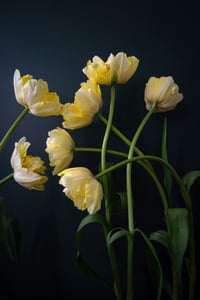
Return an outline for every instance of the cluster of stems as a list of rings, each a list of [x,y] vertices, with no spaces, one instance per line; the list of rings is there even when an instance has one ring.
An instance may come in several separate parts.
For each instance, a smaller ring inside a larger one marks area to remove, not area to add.
[[[113,125],[113,119],[115,108],[115,93],[116,87],[111,85],[110,107],[107,119],[100,112],[96,115],[106,125],[101,148],[86,148],[76,147],[74,151],[82,151],[99,152],[101,156],[101,171],[94,178],[101,180],[103,186],[105,205],[105,209],[106,231],[104,229],[105,239],[114,232],[112,225],[110,205],[110,190],[107,175],[122,167],[126,166],[126,183],[127,205],[127,220],[128,228],[124,229],[120,228],[117,236],[116,232],[116,239],[113,236],[113,241],[125,235],[127,238],[127,277],[126,300],[134,300],[134,294],[133,266],[134,236],[137,231],[143,235],[145,234],[135,227],[134,218],[133,193],[133,187],[134,183],[132,179],[132,171],[134,163],[138,163],[149,174],[157,188],[163,205],[163,210],[165,218],[168,235],[170,235],[170,222],[168,216],[169,205],[165,190],[161,182],[155,172],[151,162],[154,161],[168,169],[174,179],[179,186],[184,203],[188,211],[189,221],[189,239],[188,243],[189,255],[189,263],[188,267],[189,281],[189,285],[188,300],[194,300],[195,282],[195,256],[194,233],[192,208],[190,196],[182,180],[173,167],[165,159],[151,155],[144,155],[137,147],[137,142],[144,127],[154,112],[156,107],[147,112],[134,134],[132,140],[129,140],[118,128]],[[107,247],[113,275],[113,287],[117,300],[124,299],[122,291],[115,252],[114,243],[107,243]],[[115,133],[129,148],[128,153],[107,149],[111,131]],[[172,293],[173,300],[178,300],[182,299],[182,287],[179,283],[173,263],[173,257],[171,257],[172,270],[173,294]],[[22,120],[29,110],[25,108],[13,124],[0,142],[0,153],[5,145],[17,126]],[[107,154],[117,155],[123,160],[109,167],[107,165]],[[0,180],[0,185],[13,177],[13,172]],[[158,299],[161,299],[162,292],[162,288],[158,292]],[[162,277],[160,280],[162,286]]]

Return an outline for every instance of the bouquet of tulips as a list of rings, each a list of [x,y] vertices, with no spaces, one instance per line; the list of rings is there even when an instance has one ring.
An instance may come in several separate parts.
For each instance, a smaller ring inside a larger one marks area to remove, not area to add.
[[[78,226],[75,238],[77,250],[76,258],[81,268],[92,276],[104,280],[102,276],[88,264],[87,259],[83,254],[81,247],[83,240],[82,232],[85,227],[97,223],[102,227],[110,263],[108,267],[112,269],[113,280],[110,285],[117,300],[127,299],[132,300],[134,296],[133,256],[136,234],[142,238],[151,259],[150,268],[154,282],[156,299],[162,299],[163,295],[173,300],[184,299],[193,300],[195,293],[195,246],[193,214],[190,191],[193,184],[200,175],[198,170],[191,171],[181,177],[169,162],[167,156],[167,121],[164,117],[162,136],[162,150],[160,156],[146,154],[137,147],[138,140],[145,126],[153,115],[174,109],[183,98],[183,94],[179,92],[179,88],[171,76],[150,77],[144,87],[144,101],[147,112],[133,133],[131,141],[113,122],[113,117],[117,106],[116,101],[117,85],[126,83],[135,73],[139,64],[139,59],[134,56],[127,56],[124,52],[120,52],[115,55],[110,54],[106,61],[97,56],[87,62],[86,66],[82,70],[87,79],[75,93],[73,102],[61,103],[60,98],[55,92],[50,92],[46,81],[34,79],[31,75],[21,76],[20,71],[15,69],[13,82],[16,101],[25,108],[11,126],[0,142],[0,148],[1,152],[17,126],[28,113],[39,117],[62,116],[63,121],[60,127],[55,128],[48,132],[45,151],[48,156],[53,176],[58,176],[58,183],[64,187],[63,191],[67,199],[71,200],[76,208],[87,212]],[[135,163],[144,169],[150,177],[158,192],[163,208],[163,216],[157,216],[165,219],[165,229],[152,232],[149,237],[142,229],[136,227],[134,205],[137,200],[133,195],[134,182],[132,173]],[[0,185],[12,178],[23,187],[32,190],[43,191],[48,179],[45,173],[46,168],[44,162],[40,157],[27,154],[30,144],[25,137],[21,137],[15,144],[10,160],[12,172],[0,180]],[[19,249],[19,228],[16,221],[7,217],[4,210],[4,199],[0,198],[0,238],[12,258],[16,257]],[[76,147],[76,143],[73,138],[73,131],[90,125],[93,121],[94,117],[98,118],[105,126],[101,147]],[[100,172],[93,174],[88,168],[79,166],[70,167],[76,151],[96,152],[99,158],[97,168]],[[120,273],[118,267],[118,258],[116,254],[116,242],[124,238],[125,248],[127,252],[126,260],[127,268],[126,289],[122,288]],[[159,244],[165,248],[170,260],[170,277],[166,275],[163,269],[163,263],[155,245]],[[124,192],[113,189],[112,182],[112,176],[116,170],[120,171],[125,179]],[[110,90],[109,111],[105,117],[101,112],[103,101],[101,86],[107,86]],[[109,148],[111,133],[115,134],[125,145],[126,152]],[[173,203],[172,186],[173,181],[178,185],[182,201],[182,207],[176,207]],[[116,212],[125,215],[127,222],[127,226],[120,224],[114,225],[113,218]],[[162,166],[162,176],[157,174],[155,164]],[[116,163],[108,162],[108,155],[118,158]],[[187,267],[187,275],[183,275],[185,263]],[[183,277],[187,279],[187,285],[183,285]]]

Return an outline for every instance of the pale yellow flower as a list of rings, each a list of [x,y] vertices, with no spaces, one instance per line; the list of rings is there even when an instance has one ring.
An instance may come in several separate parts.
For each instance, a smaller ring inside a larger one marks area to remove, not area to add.
[[[99,85],[94,82],[90,80],[86,81],[88,82],[82,82],[81,86],[77,92],[75,93],[74,102],[72,103],[67,103],[63,106],[61,114],[62,114],[64,121],[62,125],[63,125],[63,127],[71,130],[81,128],[87,126],[92,123],[95,114],[99,111],[102,106],[103,100],[102,102],[101,91]]]
[[[40,157],[35,156],[27,155],[27,151],[30,145],[30,143],[26,141],[26,137],[22,137],[19,141],[15,143],[15,147],[10,160],[12,168],[13,168],[14,176],[15,181],[26,188],[32,190],[32,189],[39,190],[44,190],[44,185],[47,180],[47,177],[43,175],[45,172],[46,167],[45,169],[44,163],[41,159]]]
[[[62,115],[64,120],[62,124],[64,128],[72,130],[80,128],[87,126],[92,123],[94,117],[81,111],[78,105],[74,103],[67,103],[63,106],[62,111]]]
[[[83,73],[90,79],[102,85],[123,84],[127,82],[134,74],[138,66],[139,62],[139,60],[134,56],[130,56],[128,57],[124,52],[120,52],[116,54],[118,55],[113,55],[112,52],[105,63],[100,57],[96,56],[93,57],[92,62],[90,59],[87,64],[83,69]]]
[[[60,172],[66,168],[68,168],[71,163],[73,159],[74,154],[73,151],[75,145],[73,140],[69,133],[64,129],[57,127],[58,128],[52,130],[48,132],[49,137],[47,138],[46,143],[47,146],[45,150],[48,153],[50,162],[50,166],[54,167],[53,174],[54,175],[55,175]]]
[[[159,112],[163,112],[171,110],[173,110],[176,106],[183,98],[183,94],[179,92],[179,88],[177,84],[176,84],[171,76],[163,76],[158,78],[156,77],[150,77],[147,83],[145,88],[144,97],[146,104],[146,109],[149,110],[154,106],[156,106],[156,111]]]
[[[85,113],[92,116],[98,112],[102,106],[103,102],[102,100],[101,91],[99,85],[94,82],[94,81],[89,80],[86,82],[81,83],[81,87],[75,94],[75,98],[74,103],[77,104],[80,110]]]
[[[29,75],[21,76],[19,70],[15,70],[13,80],[15,96],[18,103],[25,107],[27,107],[33,115],[40,116],[46,116],[59,115],[61,111],[62,105],[60,102],[59,97],[55,92],[49,92],[47,82],[40,79],[39,80],[33,79],[33,76]]]
[[[58,174],[61,177],[58,183],[65,187],[64,188],[63,191],[67,197],[73,201],[75,206],[79,209],[82,210],[88,209],[89,214],[95,214],[101,207],[101,203],[103,196],[103,191],[101,183],[97,181],[89,169],[82,167],[76,167],[74,168],[69,168],[64,170]]]

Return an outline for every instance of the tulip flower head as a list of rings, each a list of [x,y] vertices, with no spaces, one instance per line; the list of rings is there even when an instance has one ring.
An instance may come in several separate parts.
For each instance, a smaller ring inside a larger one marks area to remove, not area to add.
[[[106,62],[103,61],[100,57],[96,56],[93,57],[92,62],[90,59],[87,64],[83,69],[83,73],[90,79],[102,85],[124,84],[125,83],[133,76],[138,66],[139,62],[139,61],[135,56],[131,56],[127,57],[128,56],[124,53],[123,52],[119,52],[116,56],[111,53]]]
[[[73,150],[75,145],[73,140],[69,133],[64,129],[57,127],[57,128],[48,132],[49,137],[47,138],[46,143],[47,146],[45,150],[48,153],[50,162],[50,166],[54,167],[53,174],[54,175],[58,174],[60,172],[66,168],[68,168],[71,163],[73,159]]]
[[[86,81],[88,82],[82,82],[81,86],[77,92],[75,94],[75,98],[73,103],[67,103],[63,106],[62,111],[62,115],[64,120],[63,124],[62,124],[64,128],[69,129],[71,130],[80,128],[85,127],[92,123],[95,114],[99,111],[102,106],[103,103],[101,95],[101,91],[99,85],[94,82],[90,80]]]
[[[22,137],[19,141],[15,143],[15,147],[10,160],[14,173],[14,178],[16,182],[28,189],[33,190],[31,189],[40,190],[44,190],[44,185],[47,180],[47,177],[43,175],[45,172],[46,167],[45,169],[44,163],[41,159],[40,157],[35,156],[27,155],[27,151],[30,145],[30,143],[26,141],[26,137]]]
[[[15,96],[18,103],[25,107],[27,107],[33,115],[40,116],[48,116],[59,115],[62,107],[58,95],[54,92],[49,92],[47,83],[41,79],[37,80],[30,75],[26,75],[21,77],[19,70],[15,70],[13,79]]]
[[[82,167],[75,167],[73,168],[69,168],[64,170],[58,174],[61,177],[58,183],[65,187],[64,188],[63,191],[67,197],[73,201],[75,206],[79,209],[82,210],[88,209],[89,214],[95,214],[101,207],[101,203],[103,196],[103,191],[101,183],[97,181],[89,169]]]
[[[99,111],[103,104],[101,93],[101,91],[99,85],[94,82],[90,80],[86,81],[88,82],[84,82],[81,84],[81,88],[75,93],[75,98],[74,103],[77,104],[81,111],[86,114],[93,116],[95,114]]]
[[[179,92],[179,88],[177,84],[175,84],[173,79],[171,76],[165,77],[163,76],[159,78],[155,77],[150,77],[146,85],[144,95],[145,100],[146,104],[146,109],[149,110],[154,106],[156,106],[156,111],[159,112],[163,112],[171,110],[173,110],[176,106],[183,98],[183,94]]]

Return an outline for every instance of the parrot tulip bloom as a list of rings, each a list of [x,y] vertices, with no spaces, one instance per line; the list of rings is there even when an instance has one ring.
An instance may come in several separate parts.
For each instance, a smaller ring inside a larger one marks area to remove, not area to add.
[[[48,132],[49,137],[47,138],[46,143],[47,146],[45,150],[48,153],[50,162],[50,166],[55,167],[53,171],[53,175],[55,175],[60,172],[66,168],[68,168],[71,163],[73,159],[73,150],[75,146],[72,138],[68,132],[64,129],[58,127],[58,128],[55,129]]]
[[[19,141],[15,143],[15,147],[10,160],[14,173],[14,178],[16,182],[28,189],[33,190],[31,189],[40,190],[44,190],[44,185],[47,180],[47,177],[42,175],[45,173],[45,169],[44,163],[40,158],[40,157],[35,156],[27,155],[27,151],[30,145],[30,143],[26,141],[26,137],[22,137]]]
[[[75,98],[74,103],[78,105],[78,106],[82,112],[92,116],[98,112],[102,106],[103,103],[101,95],[101,91],[99,85],[94,82],[90,80],[86,81],[88,82],[84,82],[81,84],[81,88],[75,93]]]
[[[64,188],[63,191],[67,197],[73,201],[75,206],[79,209],[82,210],[88,209],[89,214],[95,214],[101,207],[101,203],[103,196],[103,191],[102,186],[100,182],[96,180],[92,173],[87,168],[81,167],[76,167],[74,168],[69,168],[64,170],[58,174],[61,177],[58,183],[65,187]]]
[[[171,110],[173,110],[176,106],[183,98],[183,94],[179,92],[179,88],[177,84],[175,84],[173,79],[171,76],[165,77],[163,76],[159,78],[154,77],[150,77],[146,85],[144,95],[145,100],[146,104],[146,109],[149,110],[154,106],[156,106],[156,111],[159,112],[163,112]]]
[[[62,125],[63,125],[63,127],[71,130],[81,128],[87,126],[92,123],[94,115],[99,111],[102,106],[103,103],[101,95],[101,91],[99,85],[94,82],[90,80],[86,81],[88,82],[83,82],[81,85],[80,89],[75,93],[75,98],[73,103],[67,103],[63,106],[62,110],[62,114],[64,121]]]
[[[135,56],[131,56],[127,57],[126,53],[120,52],[115,56],[111,53],[106,62],[104,62],[99,56],[94,56],[92,60],[93,61],[89,60],[85,68],[83,68],[83,73],[90,79],[102,85],[124,84],[125,83],[133,76],[138,66],[139,62],[139,61]]]
[[[62,111],[62,115],[64,120],[62,124],[64,128],[71,130],[77,129],[80,128],[87,126],[92,123],[93,119],[93,116],[86,114],[82,112],[77,104],[73,103],[66,103],[63,107]]]
[[[59,115],[61,110],[62,104],[60,103],[59,96],[54,92],[49,92],[47,83],[41,79],[37,80],[30,75],[26,75],[21,77],[19,70],[15,70],[13,79],[15,96],[18,103],[25,107],[27,107],[33,115],[40,116],[46,116]]]

